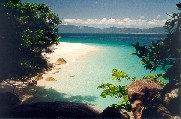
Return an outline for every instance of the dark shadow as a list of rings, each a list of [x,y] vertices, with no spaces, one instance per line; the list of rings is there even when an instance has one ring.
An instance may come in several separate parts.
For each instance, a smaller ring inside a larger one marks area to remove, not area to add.
[[[161,90],[160,90],[157,88],[147,88],[149,87],[142,89],[143,90],[138,93],[134,93],[132,96],[132,98],[131,103],[133,104],[135,100],[139,100],[142,102],[139,104],[143,105],[140,107],[144,107],[143,111],[141,111],[139,106],[140,106],[138,103],[134,109],[132,109],[134,114],[142,114],[142,118],[145,119],[149,118],[147,119],[161,118],[168,119],[171,115],[170,111],[165,107],[161,96]]]
[[[78,95],[74,96],[63,93],[61,93],[55,90],[50,88],[51,89],[45,89],[45,87],[37,87],[39,86],[35,87],[33,86],[31,87],[26,89],[20,90],[19,91],[20,98],[23,99],[24,97],[24,102],[22,103],[27,103],[44,102],[53,102],[57,101],[66,102],[71,102],[85,104],[93,105],[93,102],[98,98],[94,96],[84,96]],[[25,98],[25,97],[30,97],[26,99]],[[28,96],[25,96],[26,95]]]
[[[143,90],[138,93],[133,93],[132,96],[132,100],[131,98],[130,102],[134,102],[136,100],[141,100],[145,107],[146,106],[147,106],[155,104],[161,104],[162,102],[161,97],[161,93],[159,89],[157,88],[148,89],[150,88],[144,88]]]
[[[52,118],[77,117],[75,118],[84,117],[98,117],[101,112],[100,110],[95,108],[96,107],[91,106],[96,99],[98,97],[90,96],[83,96],[79,95],[73,96],[58,92],[56,90],[52,89],[45,89],[45,87],[40,87],[32,86],[25,89],[16,89],[17,95],[22,99],[24,99],[24,102],[20,104],[10,106],[6,105],[3,107],[9,107],[1,114],[0,112],[0,117],[19,118],[17,117],[26,118],[35,118],[39,117],[43,118],[47,118],[54,117]],[[25,99],[25,97],[28,97],[28,96],[30,97]],[[1,109],[4,110],[4,109],[5,108]]]

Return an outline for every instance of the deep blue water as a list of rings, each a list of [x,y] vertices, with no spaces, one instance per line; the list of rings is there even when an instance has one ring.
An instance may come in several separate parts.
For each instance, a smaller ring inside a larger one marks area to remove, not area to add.
[[[121,44],[127,45],[125,44],[130,45],[131,43],[135,43],[139,42],[140,44],[144,44],[148,45],[153,41],[160,40],[158,39],[163,38],[167,35],[163,34],[89,34],[81,34],[67,33],[63,33],[65,34],[60,34],[61,38],[59,41],[64,42],[81,43],[95,44],[102,45],[123,45]]]

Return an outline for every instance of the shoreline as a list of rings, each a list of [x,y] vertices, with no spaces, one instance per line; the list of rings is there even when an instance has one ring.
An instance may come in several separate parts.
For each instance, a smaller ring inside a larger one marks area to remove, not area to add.
[[[92,46],[81,43],[76,43],[62,42],[58,42],[60,43],[56,46],[52,46],[53,52],[54,53],[48,54],[47,53],[48,60],[49,58],[50,63],[55,63],[58,59],[59,58],[63,58],[69,63],[73,61],[71,60],[74,60],[82,56],[87,54],[87,53],[96,51],[99,49],[96,47]]]
[[[99,48],[92,46],[81,43],[73,43],[65,42],[61,42],[56,46],[52,46],[54,52],[50,54],[47,54],[46,56],[48,59],[49,63],[53,64],[53,66],[52,70],[48,71],[45,71],[42,76],[44,78],[37,82],[37,86],[45,86],[47,88],[51,88],[52,86],[50,82],[51,81],[45,81],[46,78],[51,77],[55,78],[55,80],[59,80],[56,78],[58,78],[57,74],[62,71],[60,70],[67,65],[69,65],[77,60],[78,60],[82,57],[87,55],[87,54],[92,52],[96,52],[100,49]],[[67,63],[66,64],[62,64],[60,65],[56,64],[56,62],[59,58],[63,58]]]
[[[57,82],[58,81],[60,81],[59,76],[59,71],[60,73],[62,69],[68,65],[70,65],[77,60],[81,59],[80,58],[85,56],[92,52],[96,52],[100,49],[99,48],[81,43],[74,43],[64,42],[60,42],[58,45],[54,46],[52,46],[52,48],[54,52],[50,54],[46,54],[46,56],[48,60],[49,63],[53,64],[53,66],[52,70],[43,72],[42,75],[43,78],[37,81],[37,85],[35,86],[25,87],[24,89],[20,88],[17,87],[15,90],[19,97],[23,104],[24,103],[31,102],[31,100],[36,100],[36,98],[41,98],[42,95],[40,93],[45,90],[46,93],[47,89],[53,90],[53,88]],[[0,93],[8,92],[12,92],[13,91],[13,87],[3,82],[3,83],[0,84]],[[56,62],[59,58],[64,58],[67,63],[65,64],[57,65]],[[56,80],[54,81],[46,81],[45,79],[49,77],[52,77]],[[22,82],[15,82],[15,80],[13,84],[17,85],[21,83]]]

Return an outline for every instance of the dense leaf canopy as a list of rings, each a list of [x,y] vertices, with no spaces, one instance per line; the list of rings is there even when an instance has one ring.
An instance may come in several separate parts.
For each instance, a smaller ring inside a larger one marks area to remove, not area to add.
[[[0,41],[0,80],[9,79],[14,79],[26,80],[31,77],[36,75],[38,73],[43,69],[48,69],[47,60],[43,55],[45,53],[51,53],[52,51],[50,47],[53,44],[58,44],[58,40],[59,36],[55,34],[58,32],[57,25],[61,23],[57,15],[56,15],[44,4],[24,3],[20,3],[20,0],[2,0],[0,3]]]

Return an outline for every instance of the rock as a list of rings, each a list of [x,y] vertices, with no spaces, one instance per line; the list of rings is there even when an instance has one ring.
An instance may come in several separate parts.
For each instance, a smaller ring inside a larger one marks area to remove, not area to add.
[[[49,77],[44,80],[46,81],[56,81],[55,78],[51,77]]]
[[[130,117],[127,112],[123,112],[121,109],[121,111],[116,109],[112,107],[107,107],[107,108],[103,110],[104,111],[100,114],[100,118],[115,118],[126,119],[130,119]]]
[[[181,102],[180,97],[180,89],[178,88],[174,88],[176,89],[173,89],[169,92],[166,93],[164,97],[164,102],[166,105],[166,106],[170,111],[172,115],[177,116],[181,116],[181,115],[180,111],[181,113],[180,106]]]
[[[151,101],[156,95],[157,97],[157,94],[159,94],[161,89],[162,89],[161,85],[154,80],[150,79],[141,79],[143,80],[138,80],[133,82],[129,85],[128,86],[128,95],[130,100],[134,100],[142,98],[143,99],[146,95],[146,98],[144,99],[149,100]]]
[[[96,109],[91,106],[84,104],[79,104],[67,102],[38,102],[40,103],[24,104],[20,105],[14,108],[11,113],[12,114],[11,117],[15,117],[32,118],[89,118],[87,117],[91,118],[98,117],[98,116],[100,113],[100,111]]]
[[[175,89],[174,89],[169,92],[165,94],[164,101],[168,106],[170,102],[174,99],[179,97],[179,89],[177,88]]]
[[[131,83],[128,87],[128,96],[130,100],[133,114],[136,119],[142,118],[142,119],[146,118],[150,119],[155,118],[165,118],[163,119],[171,118],[171,114],[169,110],[164,106],[162,98],[162,87],[156,80],[148,79],[141,79],[143,80],[138,80]]]
[[[172,117],[171,113],[170,112],[166,107],[162,105],[156,104],[157,105],[152,105],[144,109],[141,116],[141,119],[171,119]]]
[[[59,58],[56,62],[57,66],[58,65],[66,64],[67,63],[63,58]]]

